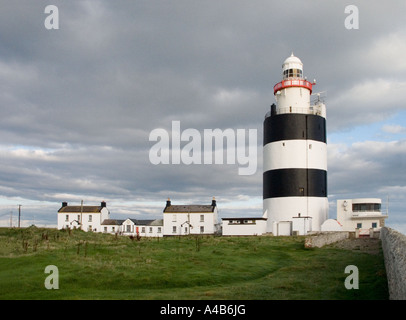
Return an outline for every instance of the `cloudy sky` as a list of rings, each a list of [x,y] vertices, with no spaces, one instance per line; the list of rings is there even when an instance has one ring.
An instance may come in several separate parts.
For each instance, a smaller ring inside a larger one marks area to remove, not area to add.
[[[105,200],[113,218],[139,217],[159,219],[168,196],[176,204],[190,203],[209,204],[214,195],[218,201],[220,217],[240,215],[262,216],[262,127],[264,116],[274,101],[273,86],[281,80],[281,64],[292,52],[304,62],[304,73],[310,80],[317,79],[314,92],[323,92],[327,108],[328,144],[328,175],[330,218],[336,218],[336,200],[342,198],[377,197],[382,198],[384,211],[389,198],[389,217],[386,224],[406,234],[406,79],[406,42],[405,1],[345,1],[201,0],[150,0],[118,1],[96,0],[64,1],[0,0],[0,225],[17,224],[18,204],[22,205],[22,225],[56,226],[56,213],[62,202],[93,205]],[[253,175],[238,175],[239,164],[152,164],[149,158],[150,149],[157,142],[148,140],[153,129],[162,128],[171,133],[172,121],[180,121],[181,130],[193,128],[201,132],[205,129],[257,130],[257,172]],[[59,13],[59,30],[48,30],[43,23],[49,15],[43,11],[49,3],[57,6]],[[359,29],[347,29],[345,7],[349,4],[357,6],[359,13]]]

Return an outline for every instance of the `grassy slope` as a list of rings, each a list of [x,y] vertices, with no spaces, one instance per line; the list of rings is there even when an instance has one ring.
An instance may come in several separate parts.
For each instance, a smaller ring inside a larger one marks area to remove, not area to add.
[[[388,295],[382,253],[375,255],[330,247],[315,249],[304,249],[304,237],[193,237],[131,240],[127,237],[116,237],[112,235],[87,233],[78,230],[70,232],[36,228],[18,229],[0,228],[0,299],[248,299],[387,299]],[[343,272],[349,264],[358,266],[360,279],[359,290],[345,290],[344,281],[348,275]],[[59,270],[59,290],[46,290],[44,284],[46,276],[44,270],[47,265],[56,265]]]

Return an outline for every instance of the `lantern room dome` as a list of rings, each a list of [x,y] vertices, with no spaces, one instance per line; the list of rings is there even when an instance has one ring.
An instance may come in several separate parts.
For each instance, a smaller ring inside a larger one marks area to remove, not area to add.
[[[283,72],[283,79],[294,78],[302,78],[303,76],[303,64],[299,58],[293,55],[293,52],[290,57],[287,58],[284,62],[282,66]]]
[[[283,70],[290,69],[294,69],[292,68],[299,69],[303,69],[303,64],[299,58],[293,55],[293,52],[284,62],[282,66]]]

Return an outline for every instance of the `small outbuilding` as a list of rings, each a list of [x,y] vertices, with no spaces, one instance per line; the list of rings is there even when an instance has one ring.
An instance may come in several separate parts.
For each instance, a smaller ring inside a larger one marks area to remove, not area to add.
[[[343,231],[357,232],[361,235],[369,235],[371,231],[377,231],[385,225],[385,219],[389,216],[382,213],[381,203],[381,199],[377,198],[362,198],[360,199],[349,199],[337,200],[337,220],[343,227]]]
[[[327,219],[321,226],[321,230],[322,232],[335,231],[343,231],[343,226],[335,219]]]
[[[266,233],[266,229],[267,219],[263,217],[237,217],[233,218],[222,218],[222,236],[236,236],[261,235]]]

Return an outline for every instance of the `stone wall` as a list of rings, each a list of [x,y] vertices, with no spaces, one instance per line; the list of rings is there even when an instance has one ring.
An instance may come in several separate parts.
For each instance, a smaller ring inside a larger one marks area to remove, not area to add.
[[[383,227],[381,230],[381,238],[387,276],[389,293],[389,299],[394,300],[406,300],[406,236],[388,227]]]
[[[349,232],[341,231],[336,231],[338,232],[330,231],[332,232],[327,232],[317,233],[309,235],[305,238],[305,248],[320,247],[339,241],[346,239],[349,237]]]

